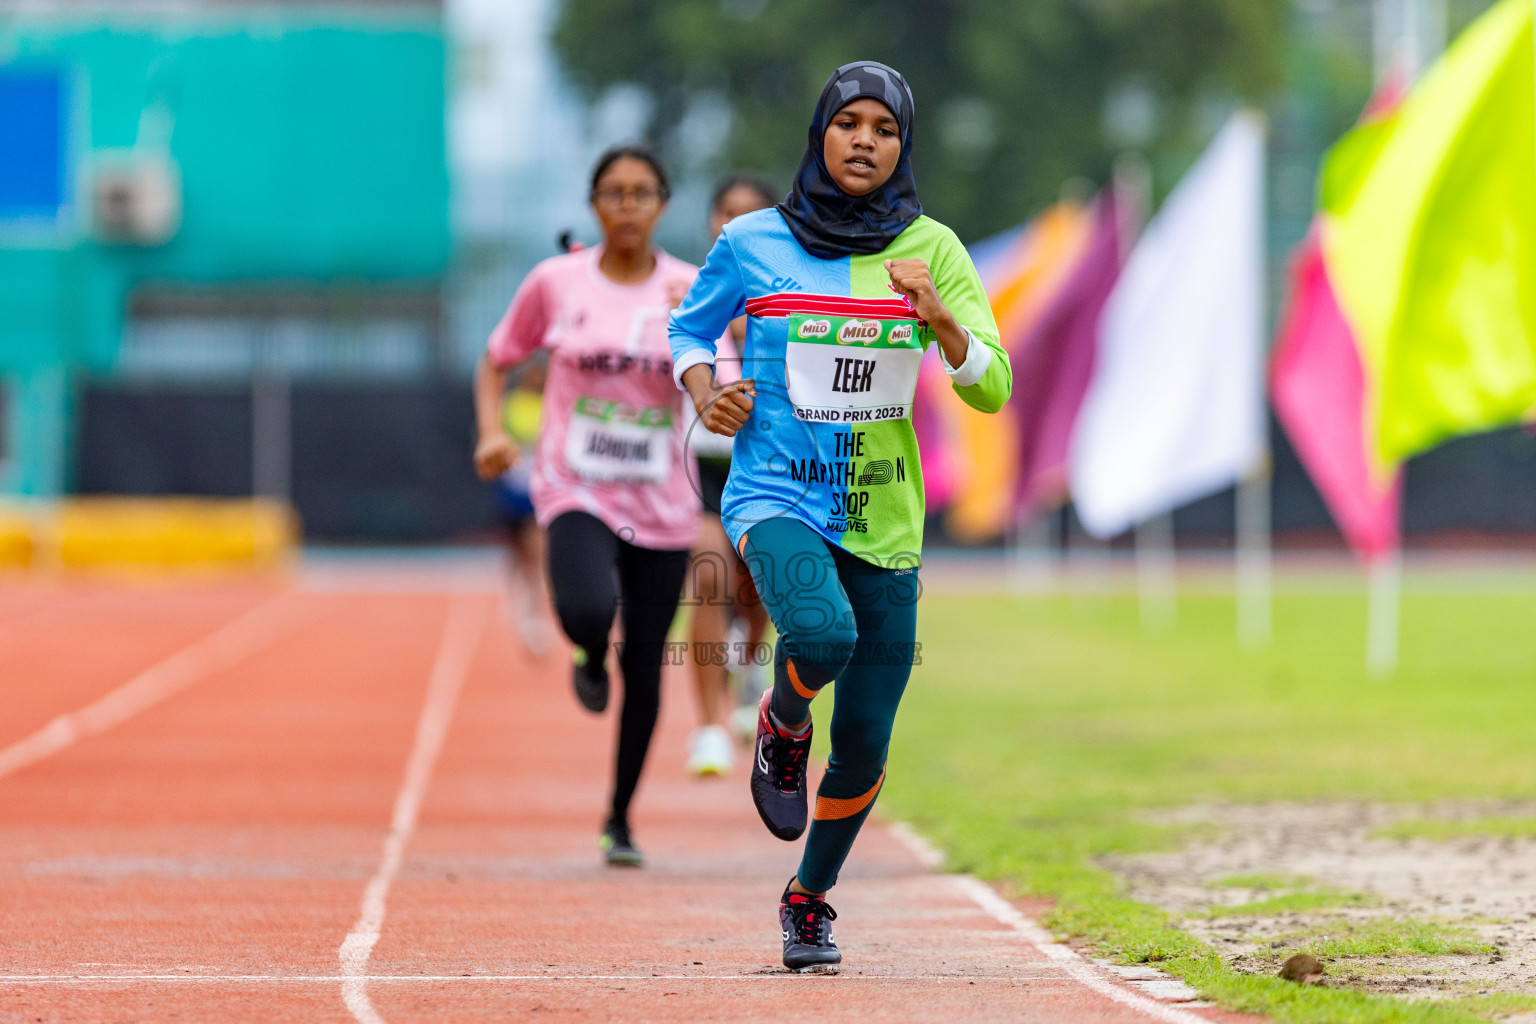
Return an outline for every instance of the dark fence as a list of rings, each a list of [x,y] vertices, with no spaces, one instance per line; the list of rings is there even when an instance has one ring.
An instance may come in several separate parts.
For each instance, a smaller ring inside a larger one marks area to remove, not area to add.
[[[421,542],[470,537],[495,528],[497,511],[489,489],[474,477],[470,464],[473,418],[468,384],[433,380],[353,383],[295,382],[291,392],[290,491],[310,540]],[[91,382],[81,389],[73,489],[81,493],[244,495],[252,493],[252,391],[248,386],[112,382]],[[1536,532],[1536,437],[1515,429],[1455,440],[1411,462],[1407,476],[1405,526],[1410,538],[1461,532],[1499,536]],[[1282,433],[1273,429],[1273,525],[1278,534],[1307,535],[1309,542],[1338,542],[1330,517]],[[1234,501],[1230,490],[1186,506],[1174,516],[1178,535],[1195,543],[1220,543],[1231,539]],[[930,543],[944,542],[938,531],[930,531]]]
[[[416,542],[461,538],[495,527],[497,510],[489,489],[475,478],[470,463],[474,422],[469,387],[459,382],[374,382],[363,383],[297,382],[291,385],[291,496],[310,540]],[[253,481],[252,393],[250,387],[92,382],[82,388],[74,460],[74,490],[80,493],[250,495]]]
[[[1506,543],[1519,535],[1536,533],[1536,438],[1520,427],[1454,439],[1408,463],[1405,480],[1403,527],[1408,540],[1443,541],[1453,534],[1480,535],[1491,542]],[[1342,542],[1321,499],[1283,433],[1272,420],[1269,434],[1273,457],[1272,520],[1276,534],[1306,534],[1308,542]],[[1180,509],[1174,517],[1178,536],[1229,541],[1233,529],[1234,495],[1230,489]]]

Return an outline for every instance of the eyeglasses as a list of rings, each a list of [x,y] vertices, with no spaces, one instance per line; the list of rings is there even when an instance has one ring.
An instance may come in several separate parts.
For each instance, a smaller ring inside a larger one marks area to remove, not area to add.
[[[614,187],[593,191],[591,198],[595,204],[610,207],[619,207],[629,200],[639,207],[647,207],[656,203],[664,198],[664,193],[650,188],[643,188],[628,190]]]

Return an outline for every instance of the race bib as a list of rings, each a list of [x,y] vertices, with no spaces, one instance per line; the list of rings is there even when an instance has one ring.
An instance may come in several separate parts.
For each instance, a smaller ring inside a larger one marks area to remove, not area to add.
[[[797,418],[813,422],[858,423],[909,418],[923,350],[914,323],[902,320],[885,320],[795,313],[788,318],[786,369],[789,394]]]
[[[578,476],[597,482],[625,481],[658,484],[665,482],[671,470],[672,410],[667,407],[641,407],[626,403],[582,396],[576,403],[568,428],[565,450],[567,464]]]

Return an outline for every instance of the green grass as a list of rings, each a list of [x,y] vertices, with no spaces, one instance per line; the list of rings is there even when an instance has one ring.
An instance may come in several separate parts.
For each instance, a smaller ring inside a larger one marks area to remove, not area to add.
[[[1234,905],[1214,905],[1205,912],[1207,917],[1256,916],[1274,916],[1284,914],[1304,913],[1341,908],[1368,907],[1377,905],[1379,901],[1368,895],[1319,889],[1286,893],[1257,901]]]
[[[1523,1013],[1536,1013],[1536,997],[1521,995],[1501,993],[1466,997],[1455,1001],[1454,1005],[1466,1014],[1482,1019],[1490,1019],[1500,1015],[1509,1015]]]
[[[1316,880],[1304,875],[1286,875],[1258,873],[1227,876],[1207,883],[1210,887],[1221,888],[1236,888],[1260,890],[1298,889],[1316,888],[1317,884]]]
[[[1536,631],[1536,580],[1531,590],[1466,587],[1455,593],[1409,592],[1404,602],[1402,668],[1391,680],[1372,680],[1363,673],[1365,601],[1342,588],[1310,595],[1280,593],[1275,600],[1275,641],[1268,652],[1249,656],[1237,650],[1233,602],[1221,597],[1185,598],[1175,632],[1144,636],[1133,598],[926,598],[920,609],[921,658],[903,703],[882,803],[885,814],[910,821],[947,851],[950,867],[1004,882],[1016,893],[1054,900],[1047,926],[1125,961],[1155,961],[1223,1005],[1288,1021],[1454,1022],[1475,1019],[1472,1004],[1414,1003],[1239,974],[1159,910],[1127,899],[1115,877],[1095,864],[1098,857],[1170,848],[1189,836],[1187,827],[1151,822],[1149,813],[1202,801],[1516,799],[1536,795],[1536,758],[1530,757],[1530,723],[1536,719]]]
[[[1259,873],[1228,876],[1206,883],[1209,888],[1239,888],[1274,894],[1259,900],[1238,904],[1216,904],[1207,908],[1203,915],[1211,918],[1241,916],[1272,916],[1345,908],[1371,907],[1379,904],[1379,900],[1366,894],[1340,891],[1324,885],[1307,876]]]
[[[1416,919],[1371,919],[1344,923],[1337,922],[1284,937],[1288,951],[1303,950],[1321,959],[1346,956],[1363,956],[1372,957],[1405,954],[1432,956],[1459,954],[1493,954],[1495,947],[1478,939],[1467,928]]]
[[[1465,838],[1525,839],[1536,838],[1536,818],[1522,817],[1481,817],[1467,820],[1413,819],[1398,822],[1372,833],[1372,838],[1404,840],[1420,838],[1436,841],[1446,841]]]

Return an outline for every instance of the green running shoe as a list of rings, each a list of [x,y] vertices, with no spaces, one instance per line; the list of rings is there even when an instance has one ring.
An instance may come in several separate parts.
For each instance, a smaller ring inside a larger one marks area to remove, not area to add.
[[[610,685],[604,659],[591,659],[583,648],[577,647],[573,653],[573,687],[581,706],[594,713],[602,713],[608,704]]]
[[[607,864],[613,866],[639,867],[644,865],[644,855],[634,846],[627,823],[617,822],[610,820],[605,826],[598,840],[598,846],[603,850]]]

